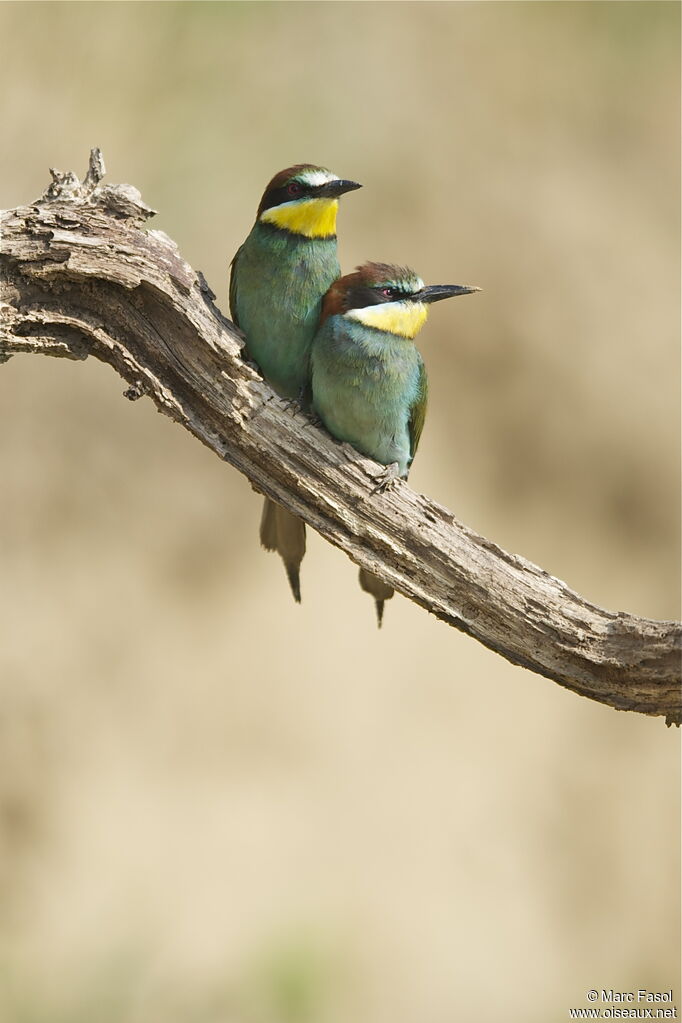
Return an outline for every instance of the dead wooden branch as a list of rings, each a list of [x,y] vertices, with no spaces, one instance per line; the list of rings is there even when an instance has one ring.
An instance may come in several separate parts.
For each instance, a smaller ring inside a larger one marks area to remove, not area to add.
[[[344,449],[300,415],[292,416],[258,375],[240,356],[240,334],[216,307],[206,282],[182,259],[175,244],[161,232],[143,230],[142,223],[153,214],[133,187],[102,185],[103,164],[100,152],[94,151],[83,183],[74,174],[52,171],[53,182],[36,203],[2,213],[0,257],[0,363],[21,351],[77,359],[92,355],[110,364],[128,382],[127,397],[149,396],[159,408],[246,476],[255,488],[282,503],[357,562],[439,618],[470,635],[515,664],[528,668],[582,695],[618,709],[665,716],[668,723],[681,723],[680,656],[682,625],[655,621],[598,608],[525,559],[507,553],[456,520],[452,513],[402,484],[387,495],[372,495],[372,478],[379,468],[365,458],[350,459]]]

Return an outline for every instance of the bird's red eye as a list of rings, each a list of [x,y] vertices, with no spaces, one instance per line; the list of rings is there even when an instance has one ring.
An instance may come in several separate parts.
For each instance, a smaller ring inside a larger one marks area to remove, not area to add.
[[[383,288],[382,290],[382,294],[386,297],[390,298],[394,297],[394,289],[390,288]]]
[[[301,194],[302,190],[302,186],[297,182],[291,182],[287,187],[287,191],[289,195],[294,196]]]

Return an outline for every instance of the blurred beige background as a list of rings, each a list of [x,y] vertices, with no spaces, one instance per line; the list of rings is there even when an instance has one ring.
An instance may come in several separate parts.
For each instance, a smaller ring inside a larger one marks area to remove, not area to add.
[[[280,564],[257,547],[258,497],[241,477],[144,402],[125,402],[122,383],[108,367],[21,357],[0,368],[0,1020],[15,1023],[555,1023],[601,988],[679,990],[679,733],[657,720],[613,712],[505,662],[396,596],[380,633],[351,563],[313,535],[304,567],[302,607],[293,606]],[[134,183],[191,264],[203,271],[227,311],[227,262],[250,228],[261,191],[271,174],[294,161],[320,162],[366,186],[341,202],[339,255],[346,269],[367,258],[409,263],[428,281],[477,283],[483,294],[436,308],[420,342],[432,380],[430,412],[411,482],[496,542],[539,563],[596,603],[652,617],[679,617],[679,6],[671,3],[287,4],[4,4],[0,8],[1,205],[32,201],[48,183],[48,165],[84,172],[90,146],[102,146],[110,181]]]

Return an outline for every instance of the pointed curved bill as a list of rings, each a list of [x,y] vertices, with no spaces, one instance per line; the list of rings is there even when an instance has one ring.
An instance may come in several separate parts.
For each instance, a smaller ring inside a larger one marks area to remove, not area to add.
[[[472,293],[480,291],[480,288],[472,286],[446,285],[435,285],[431,286],[426,286],[412,296],[412,301],[427,303],[431,303],[448,298]]]
[[[312,197],[318,197],[335,198],[347,192],[361,188],[362,185],[354,181],[342,179],[335,179],[314,187],[311,191]]]

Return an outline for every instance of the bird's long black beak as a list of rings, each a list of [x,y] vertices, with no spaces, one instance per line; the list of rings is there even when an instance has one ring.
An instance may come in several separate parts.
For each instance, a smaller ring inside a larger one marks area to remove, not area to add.
[[[480,288],[472,286],[448,285],[434,285],[430,286],[426,286],[412,296],[412,300],[427,303],[431,303],[452,297],[468,294],[480,291]]]
[[[337,179],[316,187],[311,191],[315,197],[337,197],[347,192],[361,188],[362,185],[354,181],[342,179]]]

